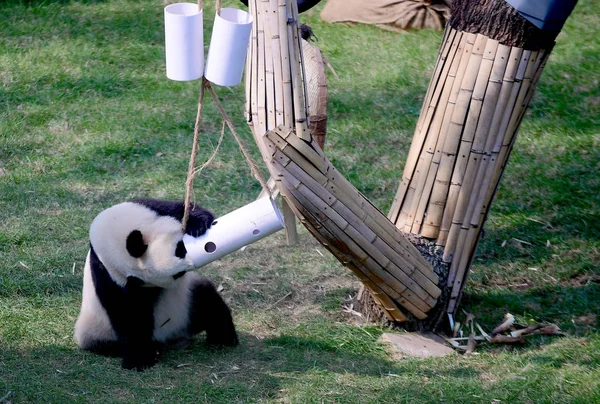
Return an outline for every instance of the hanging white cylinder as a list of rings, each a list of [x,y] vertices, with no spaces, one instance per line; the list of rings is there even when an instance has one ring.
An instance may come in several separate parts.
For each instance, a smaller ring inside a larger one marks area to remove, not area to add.
[[[165,7],[164,11],[165,25],[166,74],[169,79],[177,81],[187,81],[199,79],[203,76],[204,62],[203,23],[203,12],[198,10],[198,5],[194,3],[175,3]]]
[[[235,86],[241,82],[244,65],[252,27],[253,19],[251,15],[245,11],[234,8],[222,8],[221,13],[216,15],[211,38],[207,60],[205,76],[208,80],[215,84],[222,86]]]
[[[197,269],[224,256],[270,235],[284,228],[284,224],[282,216],[274,201],[269,197],[264,197],[242,207],[215,220],[205,234],[196,238],[186,234],[183,239],[188,255]]]

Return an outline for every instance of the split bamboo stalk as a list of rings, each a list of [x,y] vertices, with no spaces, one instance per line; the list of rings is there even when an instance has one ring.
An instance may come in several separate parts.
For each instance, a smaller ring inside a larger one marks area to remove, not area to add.
[[[417,218],[422,218],[426,212],[425,207],[431,200],[432,189],[443,154],[454,156],[471,104],[472,95],[475,90],[476,79],[486,85],[488,81],[484,81],[478,76],[486,74],[486,69],[479,69],[485,51],[490,53],[490,45],[495,52],[496,42],[482,35],[478,35],[466,69],[460,71],[465,74],[459,74],[455,79],[442,126],[442,130],[445,135],[442,142],[438,142],[432,168],[426,186],[427,194],[421,200],[421,206],[417,214]],[[431,225],[422,231],[419,221],[417,227],[413,227],[413,232],[420,232],[423,237],[435,238],[441,217],[441,213],[435,223],[431,219],[427,209],[427,220]],[[448,167],[443,168],[448,171],[452,169]],[[451,166],[454,162],[451,157]],[[479,74],[473,74],[478,70]]]
[[[397,229],[389,222],[377,208],[368,203],[361,203],[364,197],[339,175],[335,171],[331,166],[329,172],[331,174],[329,178],[321,175],[314,168],[312,173],[306,172],[307,176],[317,184],[323,187],[324,191],[322,198],[332,205],[336,198],[360,220],[369,224],[374,231],[382,238],[386,245],[393,246],[401,245],[404,247],[395,247],[394,251],[398,258],[393,261],[403,260],[401,267],[413,269],[420,271],[436,286],[439,281],[438,276],[430,270],[428,264],[420,255],[413,256],[414,251],[409,251],[412,247],[399,233]],[[284,147],[283,153],[287,153],[291,159],[299,163],[303,160],[293,148]],[[284,161],[279,151],[273,157],[287,168],[288,161]],[[282,139],[275,133],[270,134],[277,144],[281,144]],[[306,169],[308,165],[303,165],[302,171]],[[436,297],[440,292],[438,287]]]
[[[482,94],[483,101],[473,141],[466,174],[469,178],[465,178],[466,186],[461,191],[463,199],[458,201],[458,210],[454,212],[453,224],[454,228],[454,236],[458,235],[459,239],[450,238],[445,250],[445,256],[450,258],[453,247],[460,251],[463,244],[465,229],[468,229],[474,196],[478,191],[483,174],[489,158],[490,143],[495,139],[496,128],[494,124],[498,109],[498,86],[494,85],[505,65],[504,58],[506,50],[502,49],[499,60],[495,60],[497,68],[493,71],[498,75],[492,78],[489,90]],[[487,85],[494,66],[493,61],[498,44],[494,42],[496,48],[491,49],[486,69],[481,69],[481,81]],[[453,281],[454,275],[458,262],[452,259],[453,264],[450,271],[449,282]],[[459,224],[463,230],[459,232],[457,228]],[[468,188],[468,193],[463,191]],[[463,203],[467,203],[466,209]]]
[[[402,322],[408,319],[399,309],[392,299],[376,283],[384,283],[370,273],[369,275],[376,281],[372,281],[366,273],[364,266],[360,264],[355,264],[347,258],[354,253],[344,244],[339,242],[331,243],[331,240],[337,240],[326,228],[324,228],[314,216],[304,208],[302,204],[291,195],[288,196],[292,203],[289,204],[313,236],[325,247],[333,253],[344,266],[352,271],[371,292],[377,304],[379,304],[387,318],[391,321],[395,321]],[[295,186],[287,185],[290,189]],[[399,295],[392,291],[394,296]]]
[[[271,17],[271,23],[268,28],[269,32],[269,36],[267,39],[271,41],[271,47],[273,63],[275,100],[275,124],[276,126],[284,124],[284,108],[285,108],[283,92],[283,79],[281,50],[281,46],[279,40],[279,21],[277,13],[278,7],[278,0],[270,0],[269,5],[269,14]]]
[[[279,38],[281,61],[282,70],[283,88],[284,122],[286,126],[291,128],[295,125],[294,118],[294,104],[292,86],[292,80],[290,62],[290,53],[288,33],[287,0],[278,0],[278,10],[279,22],[278,26],[279,30]]]
[[[404,256],[408,261],[437,283],[437,277],[431,269],[431,264],[417,251],[413,245],[400,234],[393,224],[390,226],[391,222],[357,190],[341,175],[337,171],[334,166],[331,165],[327,176],[329,180],[328,189],[332,190],[336,185],[339,191],[345,193],[355,200],[361,211],[368,214],[370,223],[375,223],[382,229],[377,233],[382,237],[391,236],[395,242],[393,243],[402,247],[405,251]],[[341,199],[339,194],[335,195]]]
[[[398,228],[403,228],[406,221],[407,213],[402,211],[402,207],[408,205],[412,199],[413,193],[409,186],[414,175],[419,155],[424,145],[429,126],[434,113],[437,107],[450,67],[455,63],[455,59],[460,60],[463,48],[466,43],[466,36],[461,32],[456,32],[455,35],[449,35],[448,52],[448,57],[439,60],[441,61],[439,78],[436,82],[435,89],[432,89],[429,101],[424,103],[423,109],[427,105],[426,113],[422,112],[423,118],[421,124],[417,126],[407,157],[401,180],[388,217],[395,223]]]
[[[432,95],[438,83],[442,69],[448,57],[452,43],[457,31],[451,28],[449,24],[445,28],[443,37],[435,64],[432,76],[430,82],[430,84],[427,89],[417,122],[415,127],[416,131],[420,131],[428,108],[431,101]],[[390,217],[393,222],[395,218]]]
[[[447,25],[445,32],[444,38],[440,46],[441,51],[438,54],[432,77],[426,93],[422,107],[417,123],[416,128],[420,131],[423,127],[423,123],[428,112],[432,107],[431,102],[436,89],[441,88],[444,82],[440,83],[440,77],[445,77],[441,75],[443,68],[452,64],[452,60],[457,50],[457,45],[460,41],[460,37],[462,36],[462,32],[458,32]],[[454,42],[457,35],[458,39]]]
[[[303,139],[296,135],[293,130],[289,129],[284,132],[280,133],[285,140],[303,155],[306,157],[309,162],[315,166],[318,170],[324,174],[327,172],[328,166],[327,160],[325,156],[315,143],[308,143]]]
[[[261,8],[261,2],[257,2],[257,15],[257,34],[258,42],[257,50],[258,60],[257,69],[258,73],[257,82],[257,103],[258,121],[255,127],[257,131],[255,136],[261,136],[268,131],[267,127],[266,86],[265,57],[265,49],[264,20],[263,11]]]
[[[304,118],[301,125],[302,133],[300,137],[310,142],[311,136],[309,129],[309,121],[308,98],[308,93],[306,75],[304,60],[305,60],[303,53],[302,39],[300,33],[300,24],[298,18],[296,18],[295,42],[297,45],[296,49],[297,55],[297,61],[299,65],[299,71],[301,75],[302,92],[301,92],[296,100],[301,104],[302,110],[301,109],[302,114],[301,118]],[[298,17],[299,14],[297,1],[291,1],[290,3],[292,12],[291,15]]]
[[[245,105],[244,109],[245,113],[245,118],[248,123],[251,123],[252,119],[252,90],[252,56],[256,45],[256,41],[254,35],[255,24],[252,25],[251,35],[247,52],[246,57],[246,71],[244,79],[245,81]],[[251,1],[248,5],[249,9],[249,13],[252,14],[252,9],[253,5]]]
[[[487,193],[482,211],[487,212],[498,185],[508,157],[508,148],[502,149],[502,145],[509,141],[503,138],[502,141],[495,144],[491,152],[497,155],[495,166],[491,181],[494,186],[489,189]],[[531,73],[527,70],[523,81],[526,82],[531,81],[527,94],[523,103],[526,107],[528,105],[544,66],[543,66],[549,54],[543,51],[538,52],[537,59],[533,63],[533,77],[529,79]],[[508,127],[505,137],[508,136],[514,139],[517,129],[518,128],[510,129]],[[526,108],[521,108],[519,122],[521,121],[525,112]],[[480,225],[482,225],[485,218],[486,213],[483,213],[480,219]]]
[[[246,95],[246,96],[250,103],[250,114],[249,121],[251,121],[254,134],[258,133],[258,121],[257,100],[258,80],[258,36],[257,29],[258,25],[256,22],[258,17],[255,8],[255,4],[253,1],[249,1],[249,11],[253,16],[255,22],[252,24],[251,33],[251,46],[248,50],[248,58],[251,62],[246,67],[247,70],[246,75],[250,77],[250,91]]]
[[[297,13],[294,14],[293,9],[294,1],[288,1],[287,11],[289,16],[292,16],[288,25],[289,56],[290,58],[290,68],[294,101],[293,105],[296,133],[297,136],[304,140],[310,140],[310,134],[308,131],[307,123],[306,104],[304,94],[304,88],[302,72],[302,61],[300,51],[301,46],[299,40],[299,27],[297,17]]]
[[[492,138],[490,143],[486,145],[486,152],[489,156],[488,163],[482,184],[479,188],[476,205],[470,219],[471,228],[470,232],[478,231],[481,215],[485,215],[485,201],[490,189],[494,189],[495,185],[492,181],[494,171],[499,163],[497,159],[501,145],[504,144],[507,138],[513,139],[517,129],[510,126],[497,130],[495,138]],[[526,105],[522,100],[519,102],[522,93],[524,99],[529,91],[531,85],[531,81],[538,65],[538,52],[532,52],[526,69],[524,75],[516,105],[513,115],[520,115],[522,111],[526,109]]]
[[[269,0],[263,0],[259,2],[262,7],[262,18],[264,22],[262,25],[264,33],[265,51],[265,73],[266,95],[266,100],[267,130],[273,129],[276,125],[276,114],[275,110],[276,96],[275,91],[274,62],[271,37],[272,37],[271,31],[273,23],[269,10],[270,7]]]
[[[318,219],[305,209],[301,203],[291,195],[287,195],[286,199],[290,198],[293,203],[288,203],[313,236],[324,246],[333,253],[344,266],[352,271],[370,291],[373,295],[375,301],[382,309],[388,320],[402,322],[407,320],[407,318],[393,301],[376,283],[384,283],[372,274],[368,274],[376,281],[371,280],[364,269],[361,264],[355,264],[347,258],[354,253],[349,250],[345,244],[337,243],[331,243],[331,240],[337,240],[329,231],[320,224]],[[289,189],[295,188],[296,185],[288,184]],[[399,296],[397,292],[391,294]],[[279,176],[279,182],[283,178]]]

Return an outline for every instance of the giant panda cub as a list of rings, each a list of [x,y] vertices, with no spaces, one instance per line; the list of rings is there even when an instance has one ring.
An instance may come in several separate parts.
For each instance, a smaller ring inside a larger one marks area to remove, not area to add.
[[[81,310],[75,325],[75,340],[81,348],[105,355],[122,356],[122,366],[127,369],[142,370],[155,364],[160,348],[186,340],[206,330],[206,343],[216,345],[233,346],[238,344],[238,339],[229,309],[211,282],[191,271],[194,267],[183,242],[182,222],[184,203],[144,199],[118,204],[100,213],[90,226],[90,248],[84,269],[83,290]],[[190,212],[186,233],[196,237],[205,233],[214,220],[213,214],[196,204]]]

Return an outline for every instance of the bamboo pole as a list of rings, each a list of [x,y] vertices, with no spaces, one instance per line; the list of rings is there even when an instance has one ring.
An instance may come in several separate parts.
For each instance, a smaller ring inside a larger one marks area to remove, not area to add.
[[[489,40],[486,36],[477,35],[472,52],[465,70],[461,69],[454,82],[442,126],[444,135],[438,142],[425,189],[427,191],[421,199],[420,206],[417,212],[416,226],[413,225],[413,232],[418,233],[425,237],[436,238],[440,218],[435,222],[431,221],[429,212],[427,209],[427,220],[434,225],[420,230],[426,210],[426,206],[430,203],[435,179],[444,152],[451,155],[455,155],[457,145],[460,139],[471,103],[476,80],[482,81],[479,77],[483,72],[485,76],[486,69],[480,69],[480,65],[484,56],[484,51],[489,53],[490,44],[494,51],[496,42]]]
[[[357,265],[352,262],[347,257],[354,253],[348,249],[346,245],[341,243],[331,243],[331,240],[337,240],[327,229],[320,225],[318,220],[309,212],[302,205],[293,195],[288,195],[285,199],[290,199],[292,203],[289,204],[310,232],[319,242],[336,256],[344,266],[352,271],[370,291],[373,295],[375,301],[381,308],[388,320],[402,322],[407,320],[407,318],[389,296],[375,282],[384,283],[371,274],[367,275],[363,266],[359,264]],[[288,184],[288,188],[295,188],[295,185]],[[399,296],[396,292],[392,291],[392,295]],[[376,281],[373,281],[368,277],[370,276]],[[282,177],[278,177],[280,182]]]
[[[262,24],[264,33],[265,68],[266,102],[267,130],[273,129],[276,125],[276,118],[275,105],[276,101],[275,86],[274,62],[271,37],[272,37],[271,30],[273,23],[269,10],[270,6],[269,0],[262,0],[260,3],[262,7],[262,16],[264,23]]]
[[[257,104],[258,120],[256,128],[257,130],[257,136],[261,136],[268,131],[267,125],[266,88],[265,55],[265,51],[264,18],[263,11],[260,6],[263,2],[257,2],[257,31],[258,43],[257,52],[258,58],[257,71],[258,75],[257,80]]]
[[[378,249],[374,247],[373,243],[377,239],[377,235],[371,230],[347,209],[342,209],[342,204],[336,200],[328,207],[327,200],[335,199],[323,189],[315,186],[311,179],[294,169],[297,165],[291,163],[286,167],[280,166],[277,160],[273,164],[282,171],[286,169],[293,176],[301,181],[300,185],[295,188],[307,199],[321,212],[322,212],[355,242],[359,246],[378,262],[383,268],[387,268],[391,262],[389,258]],[[396,271],[391,275],[404,285],[409,288],[421,299],[426,299],[428,296],[427,292],[400,269],[396,267]],[[386,278],[388,281],[393,282],[392,278]],[[315,187],[318,193],[312,192]]]
[[[253,98],[252,89],[252,71],[253,69],[252,56],[255,51],[256,43],[256,39],[254,38],[254,34],[255,24],[253,24],[251,35],[247,52],[246,57],[246,70],[244,79],[245,81],[245,104],[244,108],[246,121],[251,125],[252,119],[252,96]],[[249,2],[248,6],[249,8],[249,12],[252,16],[252,13],[253,2]]]
[[[497,141],[492,150],[492,153],[497,155],[494,170],[491,181],[492,185],[488,190],[482,210],[484,212],[480,219],[480,225],[482,225],[500,180],[501,175],[504,170],[506,160],[508,157],[507,148],[502,149],[502,145],[507,143],[509,139],[503,139],[499,142]],[[524,82],[532,81],[528,87],[527,94],[523,103],[525,107],[521,108],[519,122],[521,121],[525,112],[527,106],[533,93],[544,66],[543,65],[549,54],[541,50],[537,55],[537,59],[532,59],[532,68],[533,74],[529,71],[525,71]],[[507,129],[505,137],[507,136],[514,139],[517,129]]]
[[[301,55],[299,50],[300,46],[299,37],[299,27],[297,17],[297,13],[294,14],[293,9],[295,2],[289,0],[287,9],[288,15],[291,16],[288,26],[289,56],[290,58],[290,68],[294,101],[293,103],[296,135],[304,140],[310,140],[310,134],[308,131],[307,123],[306,104],[304,94],[304,88],[302,72],[302,64]]]
[[[258,23],[257,25],[258,17],[254,0],[249,2],[249,11],[253,16],[254,20],[251,31],[251,41],[252,45],[249,50],[249,58],[252,62],[247,66],[247,70],[246,74],[251,77],[250,80],[250,93],[249,97],[250,103],[250,118],[255,139],[257,139],[256,134],[260,132],[258,125],[257,94],[258,88],[258,54],[259,56],[258,47]]]
[[[279,38],[281,61],[282,70],[283,90],[284,122],[287,127],[294,127],[294,107],[291,72],[290,61],[290,53],[287,21],[288,17],[287,10],[287,0],[278,0],[278,12],[279,22],[278,26],[279,30]]]
[[[278,6],[278,0],[269,0],[269,13],[271,17],[271,23],[268,28],[269,32],[268,40],[271,40],[271,47],[273,63],[275,100],[275,127],[285,123],[284,118],[284,110],[285,108],[283,92],[284,90],[282,65],[281,48],[279,32],[279,19],[277,14]]]
[[[302,39],[300,35],[300,26],[298,18],[296,18],[295,43],[297,57],[297,61],[299,65],[299,71],[301,75],[302,92],[301,92],[296,100],[300,102],[302,115],[301,126],[302,133],[301,138],[307,141],[311,141],[311,136],[309,128],[308,92],[307,85],[305,66],[304,62],[305,58],[303,52]],[[290,3],[292,11],[292,15],[299,16],[298,6],[297,1],[291,1]]]

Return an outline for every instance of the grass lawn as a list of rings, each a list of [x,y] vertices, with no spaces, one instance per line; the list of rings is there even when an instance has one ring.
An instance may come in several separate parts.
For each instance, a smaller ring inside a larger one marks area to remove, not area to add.
[[[288,247],[281,232],[199,270],[224,288],[223,294],[232,308],[241,339],[239,348],[211,351],[200,338],[187,348],[165,353],[158,365],[142,373],[122,370],[119,361],[79,351],[71,334],[81,299],[82,270],[88,246],[87,231],[94,216],[106,207],[138,196],[182,200],[200,83],[169,82],[164,73],[163,0],[4,0],[0,5],[0,402],[240,402],[577,403],[600,402],[600,84],[600,2],[581,0],[558,39],[527,115],[486,227],[462,305],[489,331],[509,311],[522,323],[551,322],[558,324],[568,336],[531,338],[523,347],[482,347],[475,355],[426,360],[395,359],[386,347],[375,342],[384,330],[342,310],[345,300],[356,293],[360,282],[301,228],[301,245]],[[340,77],[329,76],[329,128],[325,150],[341,172],[386,213],[390,209],[442,35],[438,32],[423,31],[398,34],[367,26],[328,25],[319,20],[320,6],[302,15],[318,36],[318,43]],[[227,135],[215,161],[196,178],[196,200],[219,216],[252,201],[261,191],[231,135]],[[243,86],[216,91],[256,159],[260,157],[243,118]],[[206,103],[198,162],[206,161],[218,141],[221,124],[215,105]],[[209,17],[214,3],[205,1]],[[207,17],[205,39],[212,24]]]

